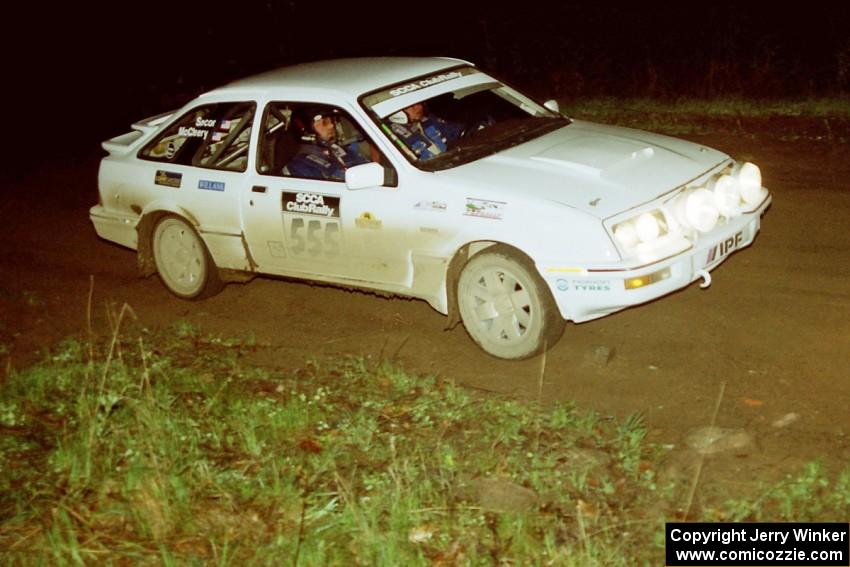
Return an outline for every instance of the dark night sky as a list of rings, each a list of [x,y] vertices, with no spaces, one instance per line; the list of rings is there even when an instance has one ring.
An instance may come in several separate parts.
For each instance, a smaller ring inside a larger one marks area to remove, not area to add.
[[[663,96],[744,94],[750,96],[796,96],[850,93],[850,9],[846,3],[805,2],[793,9],[779,8],[779,2],[643,2],[624,5],[583,1],[517,3],[524,10],[490,3],[409,3],[383,1],[334,3],[247,0],[229,3],[159,0],[127,6],[117,3],[98,8],[75,2],[56,8],[33,2],[27,13],[7,18],[4,46],[8,84],[13,85],[13,117],[34,141],[57,123],[56,111],[77,134],[81,146],[97,147],[98,140],[126,131],[133,120],[178,106],[197,93],[236,78],[278,66],[322,58],[377,55],[447,55],[469,59],[531,91],[546,96],[639,95]]]

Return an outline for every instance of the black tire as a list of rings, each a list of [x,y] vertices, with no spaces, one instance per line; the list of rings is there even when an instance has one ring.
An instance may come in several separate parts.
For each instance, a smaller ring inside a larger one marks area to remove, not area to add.
[[[152,234],[151,248],[159,277],[167,289],[176,296],[184,299],[195,300],[212,296],[221,291],[224,285],[219,276],[218,270],[203,241],[193,227],[182,218],[172,215],[166,215],[157,222]]]
[[[529,358],[540,353],[557,342],[563,332],[565,324],[548,288],[538,274],[535,268],[526,257],[504,246],[495,246],[487,249],[473,256],[464,267],[459,278],[457,288],[457,299],[460,315],[468,334],[484,351],[497,358],[519,360]]]

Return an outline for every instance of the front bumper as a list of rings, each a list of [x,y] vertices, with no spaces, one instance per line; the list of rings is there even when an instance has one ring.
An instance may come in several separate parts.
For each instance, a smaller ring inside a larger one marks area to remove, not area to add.
[[[715,268],[733,253],[750,245],[759,231],[761,217],[773,200],[769,194],[756,210],[733,219],[700,237],[695,246],[675,256],[647,265],[635,268],[606,267],[568,268],[553,265],[538,266],[541,275],[547,283],[563,317],[578,323],[602,317],[629,307],[650,301],[687,286]]]

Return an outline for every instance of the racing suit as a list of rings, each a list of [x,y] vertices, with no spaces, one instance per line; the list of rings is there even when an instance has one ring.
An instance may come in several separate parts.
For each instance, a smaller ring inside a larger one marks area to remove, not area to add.
[[[359,151],[359,143],[355,142],[344,146],[337,143],[330,143],[318,141],[314,143],[305,143],[300,146],[296,155],[287,165],[284,169],[284,173],[297,177],[338,181],[345,181],[345,170],[356,165],[363,164],[369,162]]]
[[[420,161],[425,161],[445,151],[448,144],[458,138],[463,129],[461,125],[447,122],[441,118],[426,116],[420,122],[409,124],[392,123],[390,127],[395,134],[404,141],[407,146],[416,154]]]

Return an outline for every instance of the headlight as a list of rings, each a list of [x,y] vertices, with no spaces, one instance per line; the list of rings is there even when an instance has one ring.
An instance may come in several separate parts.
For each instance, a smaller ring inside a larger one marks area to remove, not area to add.
[[[626,258],[636,258],[642,261],[649,262],[678,253],[690,247],[691,243],[672,217],[668,219],[663,209],[654,209],[644,212],[620,222],[613,226],[613,234]]]
[[[639,216],[635,224],[637,235],[641,242],[651,242],[657,239],[660,233],[661,229],[659,222],[655,215],[649,213],[645,213]]]
[[[766,191],[762,186],[762,178],[760,170],[754,163],[746,162],[741,167],[738,173],[738,181],[740,188],[741,197],[746,204],[752,206],[759,204],[765,197]]]
[[[661,236],[668,232],[668,228],[666,220],[663,213],[660,210],[657,209],[640,214],[639,216],[631,218],[614,226],[613,232],[616,238],[622,247],[628,250],[632,249],[641,244],[646,244],[654,242]]]
[[[638,233],[634,225],[631,221],[626,221],[628,222],[618,224],[614,229],[614,234],[620,244],[626,249],[630,249],[636,246],[639,241]]]

